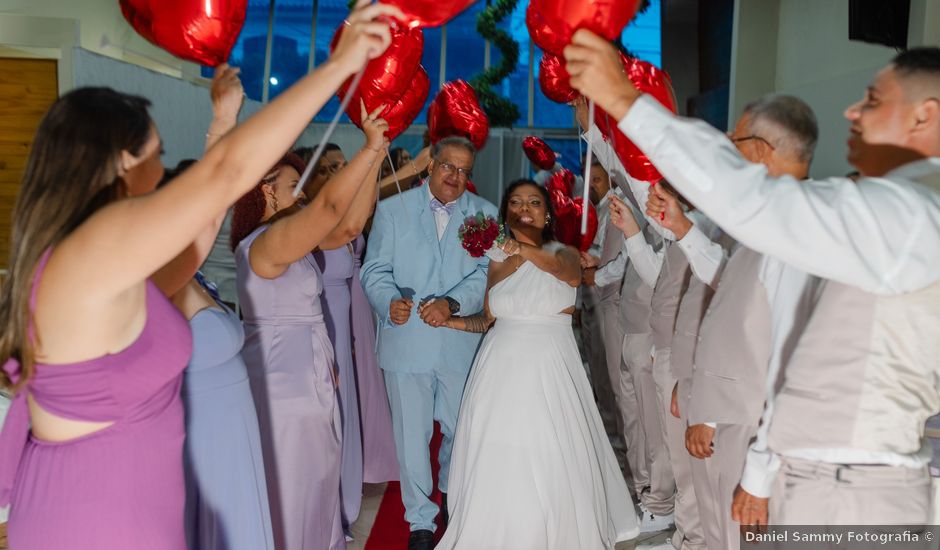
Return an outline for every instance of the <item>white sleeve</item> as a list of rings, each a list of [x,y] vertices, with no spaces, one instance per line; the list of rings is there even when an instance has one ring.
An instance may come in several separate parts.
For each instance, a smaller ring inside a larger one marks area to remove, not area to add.
[[[779,372],[789,358],[791,334],[795,331],[802,331],[811,313],[818,286],[818,280],[801,271],[770,257],[765,257],[759,275],[762,284],[766,291],[771,310],[771,356],[769,360],[765,390],[766,399],[764,409],[754,443],[749,447],[741,482],[742,489],[758,497],[770,497],[775,476],[780,466],[780,458],[768,448],[767,437],[774,410]]]
[[[695,276],[710,287],[715,288],[722,268],[727,258],[727,251],[719,244],[711,240],[700,228],[698,223],[693,223],[692,229],[681,239],[677,243],[689,261],[692,270]]]
[[[690,201],[742,244],[810,273],[880,294],[894,294],[918,290],[940,279],[940,263],[935,252],[940,249],[940,194],[902,174],[911,170],[932,173],[940,172],[940,159],[906,166],[883,178],[863,178],[857,184],[846,178],[799,182],[792,177],[770,178],[764,166],[747,162],[722,133],[703,122],[676,117],[651,97],[641,96],[618,126],[650,158],[663,175]]]
[[[624,249],[638,274],[645,284],[654,289],[663,264],[665,251],[665,246],[658,251],[654,250],[653,246],[648,243],[642,231],[624,240]]]
[[[622,279],[625,273],[628,256],[625,250],[621,250],[615,258],[597,269],[595,276],[595,286],[607,286]]]
[[[748,449],[740,485],[747,492],[757,497],[767,498],[771,496],[774,481],[780,466],[780,460],[778,456],[767,448],[767,423],[772,415],[772,407],[765,406],[764,414],[761,419],[762,423],[758,430],[756,439]]]

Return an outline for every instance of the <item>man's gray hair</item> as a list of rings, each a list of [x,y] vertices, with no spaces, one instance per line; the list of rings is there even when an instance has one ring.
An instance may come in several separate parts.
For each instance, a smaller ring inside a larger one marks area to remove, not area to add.
[[[458,147],[467,150],[471,155],[474,160],[477,151],[472,142],[466,138],[461,136],[449,136],[440,140],[432,146],[431,153],[431,157],[435,160],[439,160],[441,152],[448,147]]]
[[[802,100],[794,96],[779,94],[768,94],[750,103],[745,107],[744,114],[750,116],[749,131],[771,142],[776,147],[808,164],[812,159],[818,138],[818,127],[816,118],[810,106]]]

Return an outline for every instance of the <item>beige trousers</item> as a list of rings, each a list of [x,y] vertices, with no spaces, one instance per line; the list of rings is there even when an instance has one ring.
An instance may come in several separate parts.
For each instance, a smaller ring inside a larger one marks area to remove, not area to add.
[[[778,525],[929,525],[930,480],[926,467],[918,469],[878,465],[855,465],[847,466],[783,457],[781,469],[777,477],[770,502],[770,523]]]
[[[637,402],[639,423],[645,445],[645,457],[648,475],[648,489],[641,494],[641,501],[652,514],[664,516],[674,513],[676,487],[669,456],[663,436],[660,400],[656,384],[653,377],[651,351],[652,347],[652,335],[647,334],[625,334],[623,341],[623,361],[631,376]],[[627,440],[628,449],[632,443]]]
[[[618,426],[626,446],[626,457],[630,468],[634,489],[637,495],[641,494],[645,488],[649,486],[649,475],[645,436],[643,432],[633,377],[625,362],[623,355],[624,332],[620,319],[620,304],[619,293],[608,293],[602,299],[599,305],[599,315],[605,353],[605,361],[615,404],[619,418]]]
[[[681,550],[705,550],[707,546],[704,536],[691,474],[692,460],[685,447],[685,423],[672,415],[670,411],[672,392],[677,380],[673,375],[670,363],[670,349],[655,350],[653,365],[653,376],[657,389],[657,394],[660,400],[660,414],[664,439],[669,455],[677,490],[675,508],[675,516],[676,532],[672,541],[674,548]]]

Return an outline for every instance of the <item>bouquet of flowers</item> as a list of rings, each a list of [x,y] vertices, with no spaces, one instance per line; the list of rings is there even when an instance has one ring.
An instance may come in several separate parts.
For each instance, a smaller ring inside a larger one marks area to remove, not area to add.
[[[464,249],[474,258],[479,258],[485,255],[493,261],[502,262],[508,257],[498,246],[505,242],[504,226],[491,216],[487,216],[482,211],[472,216],[468,216],[458,230],[458,236]]]

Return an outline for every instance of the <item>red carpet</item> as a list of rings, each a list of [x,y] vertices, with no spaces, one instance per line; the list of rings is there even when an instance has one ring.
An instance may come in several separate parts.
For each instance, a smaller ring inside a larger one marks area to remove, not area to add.
[[[405,509],[401,499],[400,483],[396,482],[389,482],[378,511],[370,534],[365,545],[365,550],[406,550],[410,533],[409,525],[404,518]],[[430,445],[430,452],[434,490],[431,497],[433,501],[440,505],[440,493],[437,486],[437,479],[439,468],[437,457],[441,442],[441,436],[436,422],[435,429]],[[439,529],[437,538],[443,533]]]

